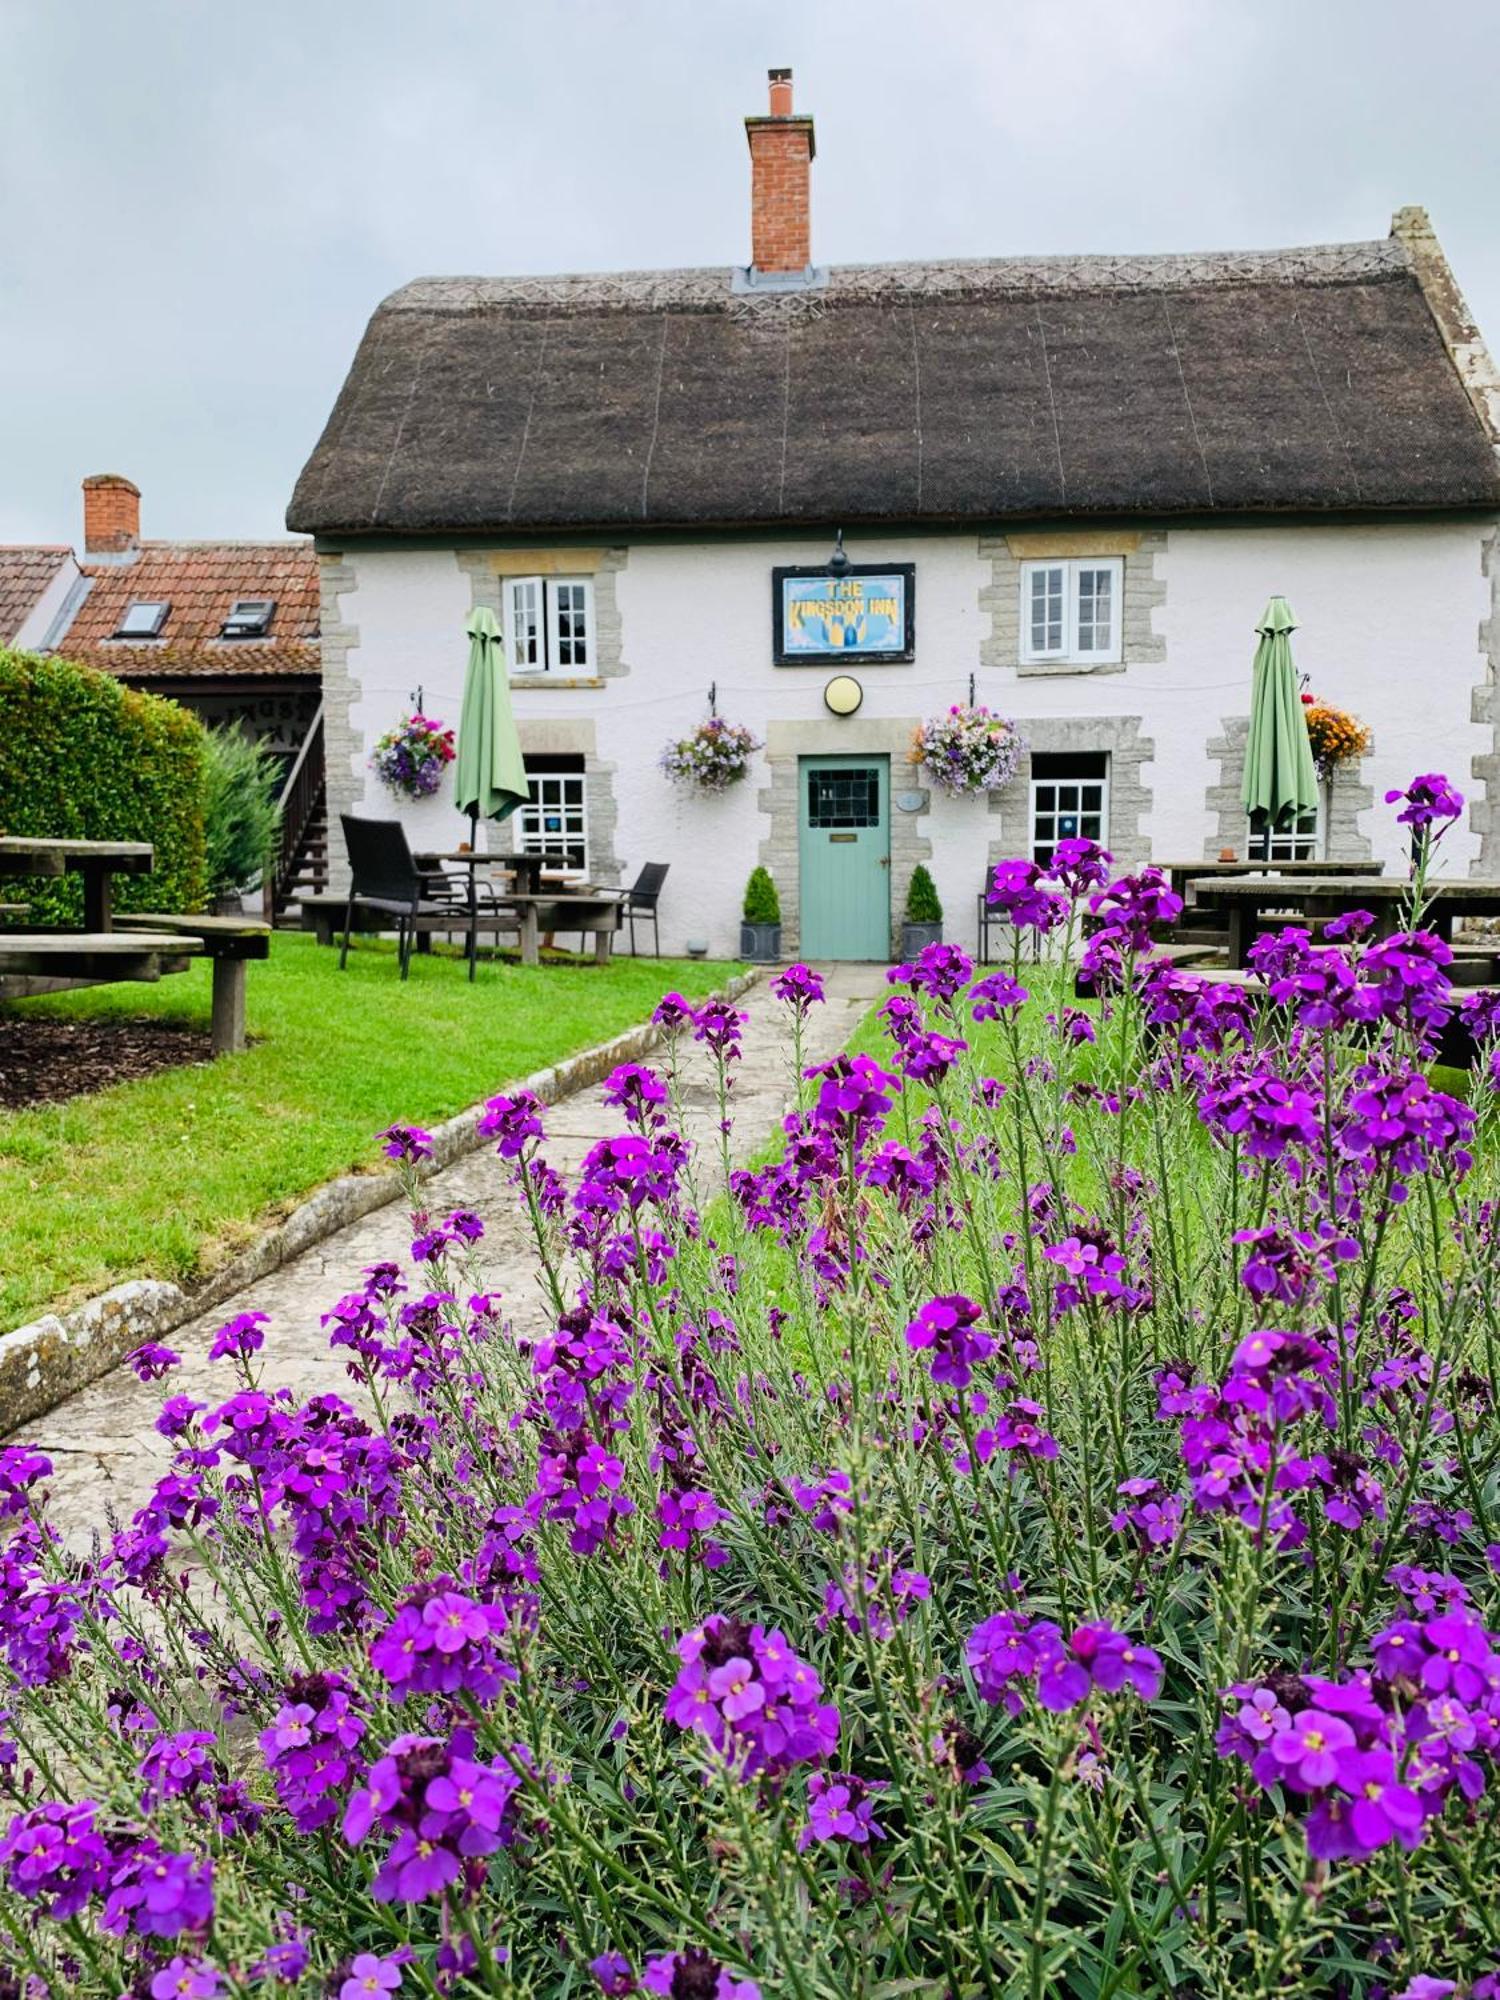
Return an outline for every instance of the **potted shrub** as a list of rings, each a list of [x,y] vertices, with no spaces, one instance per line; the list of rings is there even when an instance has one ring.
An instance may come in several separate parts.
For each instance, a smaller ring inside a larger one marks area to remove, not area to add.
[[[907,891],[903,921],[901,927],[901,957],[904,963],[914,960],[928,945],[941,942],[943,914],[942,906],[931,875],[924,865],[918,864],[913,871]]]
[[[774,963],[779,960],[781,944],[781,915],[778,892],[770,873],[762,866],[756,866],[749,878],[743,902],[741,936],[741,957],[752,963]]]

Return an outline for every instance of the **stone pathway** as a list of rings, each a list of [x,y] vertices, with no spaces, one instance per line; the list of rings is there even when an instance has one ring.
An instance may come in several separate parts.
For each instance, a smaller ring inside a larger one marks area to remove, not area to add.
[[[212,1404],[233,1391],[226,1363],[209,1364],[207,1351],[217,1328],[240,1311],[269,1314],[263,1358],[267,1385],[287,1385],[301,1398],[330,1391],[357,1400],[340,1355],[329,1351],[319,1317],[354,1285],[364,1266],[386,1259],[407,1263],[411,1239],[406,1207],[400,1202],[375,1210],[165,1338],[185,1360],[164,1383],[140,1385],[127,1367],[116,1368],[22,1429],[13,1441],[43,1449],[55,1463],[49,1519],[82,1547],[111,1514],[126,1522],[167,1468],[172,1448],[151,1427],[166,1393],[183,1393]],[[488,1148],[468,1155],[424,1184],[423,1195],[432,1215],[468,1206],[486,1223],[486,1282],[504,1295],[514,1323],[537,1328],[544,1318],[524,1221],[504,1167]],[[790,1083],[785,1011],[762,980],[738,1003],[748,1017],[734,1091],[734,1154],[741,1159],[762,1145],[788,1106]],[[825,970],[827,1005],[812,1010],[804,1048],[807,1062],[824,1060],[844,1044],[885,988],[880,966],[840,965]],[[597,1139],[624,1129],[619,1114],[605,1108],[596,1087],[546,1109],[547,1157],[569,1179]],[[687,1132],[697,1146],[703,1184],[711,1184],[717,1153],[717,1109],[710,1066],[702,1050],[690,1043],[683,1069]]]

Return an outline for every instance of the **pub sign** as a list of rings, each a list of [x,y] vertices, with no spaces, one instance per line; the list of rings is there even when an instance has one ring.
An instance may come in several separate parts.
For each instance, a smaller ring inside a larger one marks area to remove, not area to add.
[[[778,665],[824,664],[832,660],[873,663],[911,661],[914,656],[914,564],[851,565],[838,574],[824,566],[773,568],[774,659]]]

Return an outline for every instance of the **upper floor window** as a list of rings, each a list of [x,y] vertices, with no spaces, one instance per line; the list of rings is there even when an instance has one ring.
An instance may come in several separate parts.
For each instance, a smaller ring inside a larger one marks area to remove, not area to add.
[[[113,635],[117,638],[143,639],[159,636],[170,609],[170,603],[166,601],[133,601],[126,608]]]
[[[1117,556],[1027,561],[1021,566],[1021,663],[1108,664],[1121,661],[1121,606],[1123,583],[1123,559]]]
[[[236,599],[221,629],[221,637],[228,639],[264,638],[268,633],[275,610],[275,601],[266,599]]]
[[[595,672],[593,582],[589,577],[511,577],[504,580],[504,620],[507,657],[511,674],[551,672],[570,677],[592,677]]]

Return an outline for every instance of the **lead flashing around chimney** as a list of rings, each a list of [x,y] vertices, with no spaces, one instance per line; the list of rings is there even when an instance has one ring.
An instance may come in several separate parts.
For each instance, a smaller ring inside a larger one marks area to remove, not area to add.
[[[761,270],[752,265],[733,268],[731,274],[731,292],[739,295],[796,292],[825,288],[829,282],[829,266],[810,266],[800,271]]]

